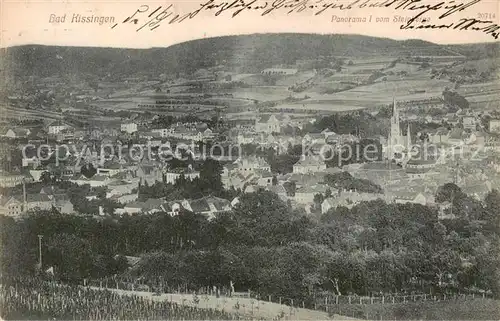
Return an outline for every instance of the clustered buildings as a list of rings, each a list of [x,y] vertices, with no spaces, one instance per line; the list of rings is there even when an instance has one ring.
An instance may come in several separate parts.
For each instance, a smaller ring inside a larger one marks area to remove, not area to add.
[[[0,175],[0,187],[9,188],[22,185],[26,186],[46,179],[66,180],[80,186],[89,185],[91,189],[104,189],[106,197],[122,205],[115,210],[116,214],[142,214],[162,212],[174,215],[182,209],[205,214],[212,218],[217,212],[229,210],[238,204],[238,198],[226,200],[208,195],[200,199],[186,199],[171,202],[160,199],[150,199],[144,202],[138,202],[139,187],[146,184],[151,186],[158,182],[174,184],[182,177],[187,180],[193,180],[200,177],[200,171],[193,165],[172,167],[169,161],[159,157],[162,152],[158,146],[172,148],[181,144],[194,147],[185,152],[196,161],[205,156],[197,147],[201,143],[217,143],[229,145],[254,145],[259,148],[274,149],[277,154],[288,154],[292,146],[301,145],[305,151],[288,173],[277,173],[264,158],[257,153],[217,156],[223,164],[221,178],[224,188],[249,193],[266,190],[276,194],[283,200],[310,213],[316,211],[320,200],[319,209],[323,213],[340,206],[351,208],[361,202],[379,199],[387,202],[412,203],[435,206],[447,206],[435,203],[434,196],[438,187],[452,181],[479,200],[494,188],[498,188],[500,168],[495,155],[498,151],[495,141],[481,128],[475,115],[460,112],[451,117],[447,127],[441,127],[429,132],[426,138],[411,136],[411,125],[401,129],[402,118],[397,101],[394,101],[388,136],[379,138],[383,148],[383,160],[351,164],[339,167],[328,167],[323,154],[325,146],[334,151],[346,144],[357,143],[361,138],[354,135],[339,134],[327,129],[321,132],[303,132],[310,119],[296,119],[286,114],[261,114],[256,116],[253,124],[240,124],[226,130],[224,141],[220,137],[222,133],[203,122],[180,122],[154,128],[151,121],[126,119],[117,127],[79,129],[72,125],[59,120],[40,128],[13,127],[4,129],[2,134],[6,150],[19,149],[29,143],[35,148],[23,158],[20,168],[11,168]],[[54,209],[67,214],[76,214],[65,192],[47,188],[27,194],[25,187],[22,194],[0,197],[0,213],[17,218],[34,209]],[[347,171],[354,179],[369,181],[381,187],[382,193],[370,193],[328,185],[324,177]],[[135,146],[152,153],[135,159],[130,151]],[[52,156],[64,157],[63,166],[54,166],[45,162]],[[500,121],[491,119],[488,132],[500,131]],[[56,144],[72,146],[64,151],[56,151]],[[105,144],[113,146],[112,150],[100,149]],[[96,169],[93,175],[84,174],[90,168]],[[96,195],[89,194],[85,197],[89,200],[96,199]],[[42,144],[46,148],[40,153]]]

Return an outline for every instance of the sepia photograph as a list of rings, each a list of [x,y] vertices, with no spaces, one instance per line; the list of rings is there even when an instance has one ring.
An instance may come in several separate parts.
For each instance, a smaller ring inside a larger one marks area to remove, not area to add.
[[[0,43],[0,320],[500,320],[500,49],[499,2],[412,0],[319,1],[296,0],[219,2],[210,0],[188,8],[158,2],[117,4],[83,3],[43,3],[27,2],[25,17],[4,19]],[[22,4],[14,1],[2,3],[2,18]],[[294,28],[295,20],[309,23]],[[477,4],[488,10],[473,10]]]

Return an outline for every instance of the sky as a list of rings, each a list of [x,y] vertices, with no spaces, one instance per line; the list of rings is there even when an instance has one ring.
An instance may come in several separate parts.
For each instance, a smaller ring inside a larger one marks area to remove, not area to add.
[[[91,0],[83,1],[68,0],[22,1],[0,0],[1,47],[30,44],[139,48],[164,47],[190,40],[227,35],[262,33],[282,33],[356,34],[397,39],[420,39],[440,44],[472,43],[497,41],[491,35],[481,31],[454,30],[450,28],[417,30],[401,29],[404,22],[426,9],[409,10],[418,6],[430,8],[439,4],[439,0],[269,0],[236,0],[236,3],[254,6],[231,17],[239,8],[234,7],[215,16],[217,10],[232,3],[218,0],[182,1],[102,1]],[[492,21],[481,26],[500,23],[500,0],[443,0],[448,9],[437,8],[419,16],[428,20],[424,22],[416,21],[410,25],[416,26],[420,24],[455,25],[463,18],[471,18]],[[169,20],[177,14],[182,16],[212,5],[212,9],[199,12],[196,16],[181,23],[168,24]],[[390,7],[377,8],[369,7],[382,2],[394,2]],[[274,5],[288,6],[282,7],[262,16],[264,11]],[[457,11],[441,19],[437,18],[457,5]],[[94,16],[104,19],[103,23],[87,21]],[[158,14],[170,16],[156,24]],[[329,6],[322,14],[314,15],[324,7]],[[132,19],[123,23],[126,18],[133,15]],[[302,10],[303,5],[309,7]]]

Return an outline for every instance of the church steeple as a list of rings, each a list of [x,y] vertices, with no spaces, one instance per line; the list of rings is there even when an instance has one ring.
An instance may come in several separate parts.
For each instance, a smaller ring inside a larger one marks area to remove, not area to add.
[[[411,133],[410,124],[408,121],[407,133],[406,137],[407,141],[407,149],[410,149],[412,142],[411,137]]]
[[[394,153],[402,148],[404,149],[407,145],[403,135],[403,131],[400,126],[400,119],[396,100],[394,96],[393,101],[393,114],[390,121],[390,129],[388,137],[387,148],[387,154],[389,159],[392,159]]]
[[[399,115],[398,113],[396,101],[395,97],[393,97],[393,119],[399,119]]]

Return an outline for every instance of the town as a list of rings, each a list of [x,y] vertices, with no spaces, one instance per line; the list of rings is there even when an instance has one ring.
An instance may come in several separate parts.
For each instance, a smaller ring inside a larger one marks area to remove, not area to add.
[[[410,235],[389,234],[378,220],[393,223],[399,219],[384,217],[396,212],[413,219],[401,224],[433,224],[431,231],[444,231],[445,238],[473,239],[492,251],[498,214],[495,202],[500,202],[500,98],[495,50],[472,53],[468,47],[416,44],[409,54],[408,47],[390,39],[376,58],[371,54],[349,55],[349,48],[336,54],[318,54],[314,58],[294,47],[288,58],[252,54],[242,44],[230,61],[225,51],[201,51],[222,40],[214,39],[186,45],[193,54],[193,62],[176,61],[180,67],[167,66],[146,71],[132,53],[113,53],[117,58],[137,63],[88,73],[64,70],[48,73],[40,65],[31,72],[6,75],[1,120],[0,215],[17,225],[55,215],[54,220],[89,220],[103,223],[114,221],[130,229],[131,219],[141,227],[160,228],[161,222],[183,222],[185,214],[194,215],[207,223],[190,223],[193,231],[172,223],[177,232],[161,232],[162,239],[156,243],[117,241],[112,250],[106,246],[105,255],[127,257],[129,273],[157,276],[148,266],[163,265],[152,249],[168,251],[168,255],[207,248],[216,251],[226,244],[269,249],[323,244],[354,261],[357,254],[369,262],[368,251],[375,251],[380,257],[389,250],[396,256],[415,246]],[[442,287],[445,298],[451,288],[494,297],[498,288],[478,281],[486,272],[475,274],[463,266],[492,267],[495,263],[478,263],[468,249],[460,253],[460,272],[453,272],[453,262],[434,271],[392,281],[390,285],[357,282],[354,276],[328,270],[326,279],[308,284],[309,293],[318,288],[340,297],[345,292],[367,296],[407,287],[419,293]],[[250,289],[281,298],[288,287],[273,287],[242,272],[226,276],[218,276],[207,284],[189,279],[185,284],[210,287],[220,280],[238,279],[239,290]],[[67,49],[32,47],[11,49],[45,56],[47,65],[66,66],[66,59],[78,65],[78,54]],[[298,286],[292,300],[309,300],[304,288]],[[218,235],[208,241],[196,232]],[[241,260],[238,247],[231,262]],[[64,270],[69,279],[71,268],[55,267]],[[329,229],[347,237],[338,239]],[[257,43],[261,36],[247,36]],[[89,52],[97,62],[99,53]],[[353,36],[352,47],[360,40]],[[104,236],[96,235],[90,243]],[[83,274],[73,278],[89,278]]]
[[[449,204],[436,202],[434,198],[438,188],[448,183],[454,183],[469,195],[481,201],[491,190],[499,188],[500,168],[498,163],[500,120],[493,109],[492,114],[462,109],[439,116],[420,116],[412,110],[429,101],[398,102],[396,97],[392,103],[375,112],[360,111],[326,116],[300,118],[284,112],[257,114],[253,119],[233,120],[219,115],[207,120],[194,116],[184,117],[131,113],[116,126],[80,127],[61,117],[46,124],[42,118],[13,119],[14,126],[6,126],[2,133],[4,164],[0,185],[6,193],[2,196],[1,213],[18,218],[35,209],[49,210],[53,208],[67,214],[83,215],[144,214],[166,210],[173,215],[172,204],[185,204],[184,208],[191,210],[189,203],[203,203],[204,209],[201,213],[212,216],[238,202],[238,195],[263,189],[275,193],[285,201],[309,214],[325,213],[332,207],[345,206],[352,207],[364,201],[379,199],[399,203],[415,203],[438,207],[442,216],[449,218]],[[200,179],[208,159],[217,163],[210,175],[222,183],[219,189],[197,200],[188,196],[173,200],[170,195],[147,195],[145,186],[173,186],[180,183],[187,184]],[[381,130],[389,135],[365,135],[359,130],[360,123],[369,119],[375,123],[384,120],[380,113],[391,113],[388,127]],[[66,198],[69,187],[89,191],[85,199],[95,206],[79,207],[80,200]],[[445,97],[435,97],[434,108],[446,109]],[[342,122],[351,122],[355,127],[331,128]],[[212,197],[227,205],[218,207],[213,206]],[[222,200],[215,196],[226,193],[234,197]],[[56,188],[57,194],[46,191]]]

